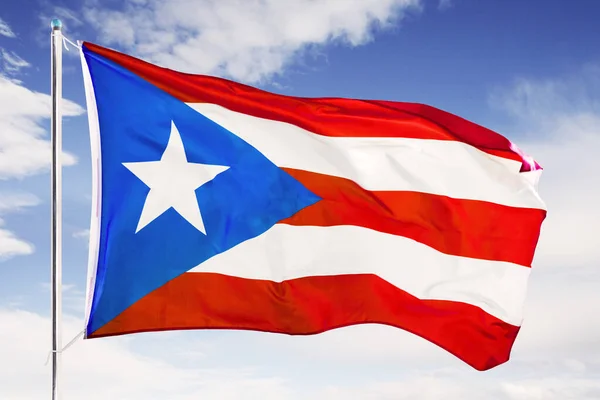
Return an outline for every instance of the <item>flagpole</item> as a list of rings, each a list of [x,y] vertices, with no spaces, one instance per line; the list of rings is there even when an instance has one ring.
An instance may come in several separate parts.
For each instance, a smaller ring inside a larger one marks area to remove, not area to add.
[[[52,150],[51,167],[51,297],[52,361],[52,400],[60,400],[61,396],[59,391],[61,359],[62,333],[62,317],[61,313],[62,303],[61,295],[62,287],[62,164],[61,160],[62,148],[62,118],[61,111],[62,89],[62,51],[63,41],[61,20],[53,19],[51,23],[51,92],[52,104],[51,127],[51,146]]]

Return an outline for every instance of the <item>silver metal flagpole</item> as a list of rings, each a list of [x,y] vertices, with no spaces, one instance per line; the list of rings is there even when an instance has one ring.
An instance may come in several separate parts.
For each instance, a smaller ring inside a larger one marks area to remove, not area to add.
[[[62,148],[62,117],[61,113],[62,87],[62,48],[63,44],[62,25],[61,21],[54,18],[51,22],[51,91],[52,105],[51,128],[51,146],[52,150],[51,169],[51,308],[52,342],[52,400],[57,400],[61,398],[59,389],[61,360],[62,332],[62,301],[61,297],[62,287],[62,164],[61,160]]]

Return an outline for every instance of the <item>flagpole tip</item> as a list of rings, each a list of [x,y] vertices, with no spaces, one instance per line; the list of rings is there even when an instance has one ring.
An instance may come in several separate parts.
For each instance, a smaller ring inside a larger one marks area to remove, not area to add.
[[[55,18],[51,20],[51,26],[52,30],[61,30],[62,28],[62,23],[60,19],[56,18]]]

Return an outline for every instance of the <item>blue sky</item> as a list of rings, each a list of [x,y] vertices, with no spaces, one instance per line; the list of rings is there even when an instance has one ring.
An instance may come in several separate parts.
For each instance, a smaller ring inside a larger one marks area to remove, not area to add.
[[[48,370],[43,365],[47,345],[49,258],[49,145],[49,21],[52,16],[62,17],[69,39],[90,41],[187,72],[217,74],[285,94],[305,96],[337,96],[422,102],[437,106],[499,131],[521,146],[545,167],[540,189],[549,209],[532,275],[526,319],[511,362],[485,374],[471,372],[463,364],[421,340],[388,327],[353,327],[309,338],[292,338],[241,332],[200,332],[153,334],[76,344],[66,355],[69,398],[80,398],[86,381],[102,399],[108,384],[125,399],[159,398],[182,399],[198,394],[210,398],[341,398],[417,398],[588,399],[600,397],[600,325],[591,310],[600,309],[600,252],[596,246],[594,222],[599,222],[600,164],[594,150],[600,143],[600,52],[595,39],[600,37],[600,2],[593,0],[449,0],[347,0],[351,7],[340,7],[341,0],[290,0],[285,7],[277,1],[205,0],[98,0],[52,2],[24,0],[0,4],[0,323],[0,359],[15,361],[0,366],[0,399],[34,399],[47,390]],[[64,96],[67,100],[63,142],[71,165],[64,169],[64,264],[66,341],[81,329],[86,268],[90,196],[89,145],[82,78],[77,51],[64,52]],[[159,391],[170,390],[163,398]]]

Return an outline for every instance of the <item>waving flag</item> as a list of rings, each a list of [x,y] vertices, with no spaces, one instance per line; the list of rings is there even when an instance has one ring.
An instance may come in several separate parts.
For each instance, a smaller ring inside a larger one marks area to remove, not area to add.
[[[314,334],[353,324],[380,323],[404,329],[440,346],[477,369],[488,369],[507,361],[520,326],[530,267],[546,210],[536,188],[541,168],[507,139],[483,127],[430,106],[409,103],[332,98],[301,98],[278,95],[216,77],[178,73],[87,42],[82,45],[82,58],[89,117],[94,176],[86,330],[87,338],[151,331],[212,328],[253,330],[291,334]]]

